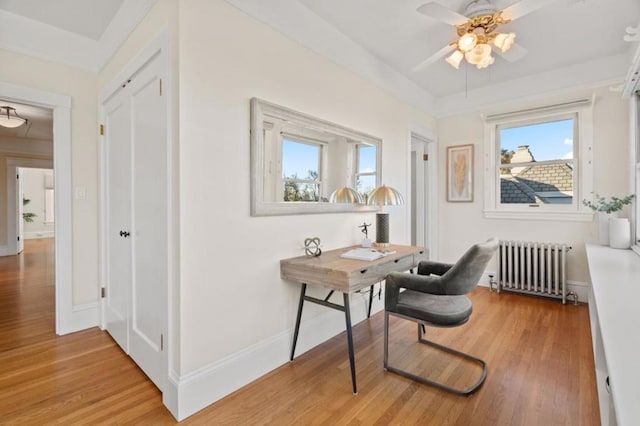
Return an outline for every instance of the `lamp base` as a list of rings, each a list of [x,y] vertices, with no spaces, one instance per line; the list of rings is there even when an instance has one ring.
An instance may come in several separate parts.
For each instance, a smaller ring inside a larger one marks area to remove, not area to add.
[[[376,213],[376,245],[379,246],[385,247],[389,246],[389,213]]]

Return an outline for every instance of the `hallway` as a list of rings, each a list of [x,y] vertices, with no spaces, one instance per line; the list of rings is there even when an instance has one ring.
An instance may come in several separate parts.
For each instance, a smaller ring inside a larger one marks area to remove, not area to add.
[[[128,423],[153,422],[174,423],[173,418],[162,404],[160,392],[106,333],[96,328],[59,337],[55,333],[54,239],[26,240],[23,254],[15,256],[0,257],[0,424],[40,424],[56,422],[67,424]]]

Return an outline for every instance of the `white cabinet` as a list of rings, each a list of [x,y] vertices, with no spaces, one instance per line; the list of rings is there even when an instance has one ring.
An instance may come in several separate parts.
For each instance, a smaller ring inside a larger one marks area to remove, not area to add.
[[[587,254],[590,278],[589,307],[597,385],[602,425],[607,426],[640,424],[640,405],[637,395],[637,388],[640,383],[640,365],[637,360],[640,353],[640,333],[637,329],[639,311],[637,306],[640,299],[640,257],[630,250],[618,250],[603,246],[587,245]]]

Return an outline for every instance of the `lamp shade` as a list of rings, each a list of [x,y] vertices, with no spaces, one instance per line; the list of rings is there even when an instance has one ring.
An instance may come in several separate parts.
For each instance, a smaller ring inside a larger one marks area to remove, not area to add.
[[[480,63],[488,57],[490,56],[491,52],[491,47],[486,44],[478,44],[470,51],[465,53],[465,57],[468,62],[472,64],[476,65]]]
[[[461,51],[456,49],[450,56],[446,58],[446,61],[455,68],[458,69],[462,59],[463,59],[464,55]]]
[[[464,52],[467,52],[473,49],[476,45],[478,41],[478,37],[473,33],[467,33],[460,37],[457,44],[459,49]]]
[[[510,49],[514,43],[515,37],[515,33],[498,33],[494,39],[494,45],[502,51],[503,53]]]
[[[27,120],[17,115],[15,108],[7,106],[2,106],[0,109],[0,126],[11,128],[16,128],[25,124]]]
[[[348,187],[343,187],[336,190],[330,195],[329,200],[330,203],[356,204],[364,203],[362,197],[357,191],[352,188]]]
[[[375,205],[379,206],[392,205],[400,205],[404,204],[404,200],[401,194],[396,189],[383,185],[376,188],[369,194],[367,202],[368,205]]]

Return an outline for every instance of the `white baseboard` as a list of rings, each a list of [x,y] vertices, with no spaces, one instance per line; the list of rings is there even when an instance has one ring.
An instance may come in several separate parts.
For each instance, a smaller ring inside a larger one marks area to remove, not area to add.
[[[192,372],[180,376],[174,372],[170,373],[168,383],[163,395],[163,402],[177,420],[180,421],[286,363],[289,359],[293,335],[293,325],[292,328]],[[311,311],[309,303],[305,303],[296,350],[296,357],[331,338],[345,330],[345,318],[341,311],[326,310],[314,317],[305,320],[305,314]],[[352,326],[366,319],[368,294],[351,295],[351,308]],[[372,309],[372,313],[382,310],[384,301],[375,297]],[[351,384],[346,378],[345,389],[350,389]],[[339,304],[342,299],[337,297],[333,296]]]
[[[589,286],[587,282],[569,281],[567,283],[567,293],[571,291],[575,292],[578,296],[579,302],[588,303],[588,290]],[[489,275],[493,275],[495,280],[497,280],[497,273],[490,271],[485,271],[478,285],[485,287],[489,287]],[[573,299],[567,299],[567,303],[573,302]]]
[[[34,232],[24,232],[23,237],[25,240],[30,239],[53,238],[54,238],[54,231],[38,231]]]

